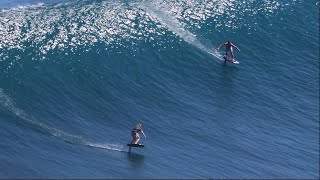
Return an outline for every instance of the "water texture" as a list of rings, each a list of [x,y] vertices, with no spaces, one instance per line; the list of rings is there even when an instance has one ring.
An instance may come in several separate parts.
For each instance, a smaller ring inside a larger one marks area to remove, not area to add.
[[[241,2],[236,0],[186,0],[122,1],[100,0],[1,0],[0,8],[0,178],[201,178],[258,178],[319,179],[319,1],[291,0],[250,0]],[[126,145],[131,139],[130,132],[137,122],[142,122],[147,138],[139,141],[145,145],[144,149],[134,148],[130,154]],[[229,39],[242,50],[235,52],[235,58],[241,63],[237,65],[223,62],[224,49],[215,50],[219,45]]]

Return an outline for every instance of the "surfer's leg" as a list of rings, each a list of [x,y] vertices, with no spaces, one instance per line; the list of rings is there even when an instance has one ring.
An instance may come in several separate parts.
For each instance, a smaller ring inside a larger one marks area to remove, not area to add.
[[[231,57],[232,55],[232,61],[234,61],[234,56],[233,49],[234,48],[230,47]]]
[[[130,143],[133,144],[134,144],[137,139],[137,134],[135,133],[131,133],[132,137],[132,139]]]
[[[136,136],[136,140],[134,144],[138,144],[139,140],[140,140],[140,136]]]
[[[133,144],[135,140],[134,138],[133,138],[130,143],[131,144]]]

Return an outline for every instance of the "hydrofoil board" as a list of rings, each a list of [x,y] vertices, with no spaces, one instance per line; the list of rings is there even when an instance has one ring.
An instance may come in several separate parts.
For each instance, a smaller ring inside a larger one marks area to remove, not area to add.
[[[142,144],[127,144],[127,146],[132,147],[138,147],[143,148],[145,146]]]

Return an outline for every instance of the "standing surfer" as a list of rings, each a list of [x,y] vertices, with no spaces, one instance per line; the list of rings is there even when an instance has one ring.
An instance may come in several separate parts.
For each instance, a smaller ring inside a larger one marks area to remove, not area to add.
[[[135,128],[133,128],[131,132],[132,140],[130,143],[132,144],[136,144],[138,143],[140,139],[139,133],[140,131],[145,138],[146,140],[146,135],[144,133],[142,129],[142,125],[143,124],[139,123],[137,124],[136,124]]]
[[[226,47],[226,49],[225,54],[226,52],[225,57],[227,58],[228,51],[229,53],[230,51],[232,58],[233,63],[235,61],[234,58],[233,47],[235,47],[239,52],[240,50],[240,49],[232,43],[229,41],[226,42],[220,45],[217,49],[217,50],[221,49],[219,48],[225,45]]]

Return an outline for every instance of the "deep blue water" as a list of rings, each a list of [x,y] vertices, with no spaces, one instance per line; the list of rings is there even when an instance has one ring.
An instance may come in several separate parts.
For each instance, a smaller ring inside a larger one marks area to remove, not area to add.
[[[319,178],[319,2],[302,0],[290,1],[280,0],[240,1],[232,0],[202,1],[164,0],[160,1],[58,0],[0,0],[0,11],[0,178],[290,178]],[[212,49],[229,39],[240,48],[241,52],[235,51],[235,57],[241,63],[237,65],[221,61],[224,49],[218,52]],[[137,122],[142,122],[147,138],[140,141],[146,145],[143,149],[134,148],[130,154],[126,145],[131,140],[130,131]]]

